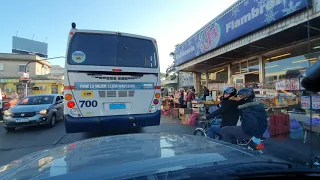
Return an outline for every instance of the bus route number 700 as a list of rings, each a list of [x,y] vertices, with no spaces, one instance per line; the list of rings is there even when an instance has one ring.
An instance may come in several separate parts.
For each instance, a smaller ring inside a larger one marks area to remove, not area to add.
[[[80,106],[81,108],[86,107],[97,107],[98,103],[96,100],[91,100],[93,101],[87,100],[85,101],[83,100],[78,101],[81,103]]]

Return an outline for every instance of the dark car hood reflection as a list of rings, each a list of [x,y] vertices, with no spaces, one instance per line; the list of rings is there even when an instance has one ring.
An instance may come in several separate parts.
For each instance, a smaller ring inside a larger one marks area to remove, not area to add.
[[[110,174],[124,174],[118,169],[127,170],[127,165],[131,168],[137,168],[133,171],[142,170],[147,170],[151,171],[169,168],[182,167],[196,163],[210,163],[214,162],[221,163],[233,163],[247,161],[251,162],[254,161],[269,160],[270,157],[253,152],[231,145],[225,143],[198,136],[163,133],[149,134],[146,133],[142,134],[134,134],[111,136],[89,139],[58,147],[33,153],[0,168],[0,179],[13,179],[17,178],[28,179],[34,177],[40,178],[57,176],[69,173],[85,172],[89,168],[95,168],[104,167],[103,173]]]

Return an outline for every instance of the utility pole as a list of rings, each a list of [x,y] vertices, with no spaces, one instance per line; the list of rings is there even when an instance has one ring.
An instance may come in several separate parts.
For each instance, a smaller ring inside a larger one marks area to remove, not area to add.
[[[46,60],[55,59],[64,58],[64,56],[60,56],[56,57],[48,58],[44,59],[35,61],[28,61],[30,62],[26,63],[25,68],[25,73],[28,73],[27,70],[28,65],[33,62],[48,61]],[[28,93],[28,82],[26,82],[25,85],[25,97],[27,97]]]

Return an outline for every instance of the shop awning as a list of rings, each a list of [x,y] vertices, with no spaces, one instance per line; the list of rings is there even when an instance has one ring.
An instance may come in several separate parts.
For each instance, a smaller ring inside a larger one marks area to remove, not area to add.
[[[305,22],[275,34],[236,49],[215,57],[184,68],[179,71],[192,72],[210,72],[210,70],[216,67],[221,65],[230,63],[230,62],[247,58],[260,54],[274,50],[280,49],[280,48],[299,43],[307,41],[308,37],[308,28],[306,27],[310,27],[309,30],[310,36],[313,40],[310,44],[311,52],[315,50],[311,49],[316,46],[320,46],[320,41],[314,39],[318,39],[320,36],[320,18],[316,18],[309,21],[309,26],[307,22]],[[303,50],[306,51],[308,47],[306,43]]]

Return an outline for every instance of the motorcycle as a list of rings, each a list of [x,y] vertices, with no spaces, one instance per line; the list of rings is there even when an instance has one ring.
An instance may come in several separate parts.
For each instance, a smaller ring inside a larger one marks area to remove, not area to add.
[[[198,121],[198,123],[199,127],[195,129],[193,134],[196,135],[205,137],[209,137],[208,136],[207,134],[209,129],[211,125],[220,125],[221,120],[222,120],[220,116],[219,116],[211,119],[207,119],[201,118],[202,119]],[[217,133],[216,134],[214,138],[215,139],[220,140],[222,139],[221,134]]]
[[[210,119],[201,118],[198,122],[198,125],[199,127],[195,129],[193,134],[199,136],[208,137],[208,131],[211,125],[220,125],[221,120],[222,120],[220,116]],[[256,151],[260,153],[263,153],[262,149],[264,148],[263,141],[259,139],[262,142],[258,144],[255,144],[253,141],[254,137],[253,137],[249,139],[235,139],[233,143],[231,144],[235,144],[242,147],[247,148],[250,150],[252,150]],[[216,133],[215,137],[212,139],[221,140],[222,140],[222,137],[220,133]],[[256,147],[253,147],[254,146]]]

